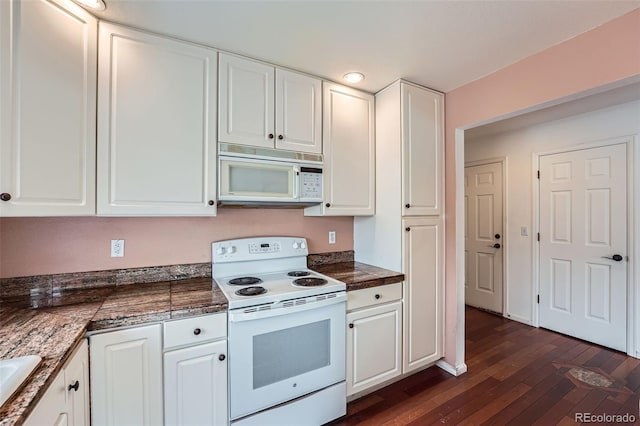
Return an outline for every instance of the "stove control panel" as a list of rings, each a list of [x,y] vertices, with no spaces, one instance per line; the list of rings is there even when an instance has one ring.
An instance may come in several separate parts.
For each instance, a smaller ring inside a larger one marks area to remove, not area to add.
[[[304,256],[308,256],[308,246],[305,238],[299,237],[257,237],[214,242],[212,245],[212,255],[213,263],[222,263],[250,261],[296,257]]]
[[[276,253],[281,251],[281,245],[277,242],[271,243],[249,243],[249,253],[255,254],[256,253]]]

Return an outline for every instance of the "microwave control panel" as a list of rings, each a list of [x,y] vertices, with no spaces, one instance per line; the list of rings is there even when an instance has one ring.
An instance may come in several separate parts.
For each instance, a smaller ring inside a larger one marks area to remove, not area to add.
[[[322,169],[318,168],[302,167],[300,173],[300,199],[319,200],[321,201],[323,196],[322,175]]]

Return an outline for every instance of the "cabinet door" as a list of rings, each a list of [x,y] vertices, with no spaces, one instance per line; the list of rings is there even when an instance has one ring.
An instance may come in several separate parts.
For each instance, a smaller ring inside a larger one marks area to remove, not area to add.
[[[293,72],[276,69],[276,148],[301,152],[322,153],[322,130],[321,126],[322,120],[322,84],[321,80]]]
[[[365,309],[347,314],[348,333],[347,338],[347,395],[351,395],[397,376],[401,373],[401,338],[402,334],[401,323],[401,301]]]
[[[167,352],[164,357],[165,397],[165,424],[170,425],[194,426],[199,425],[223,425],[227,423],[227,381],[226,340]]]
[[[442,214],[444,167],[444,141],[443,136],[444,126],[443,95],[405,83],[401,83],[402,151],[402,198],[403,216],[436,215]]]
[[[220,142],[224,142],[270,148],[274,148],[274,103],[274,67],[234,56],[220,53],[219,71],[219,127],[218,138]]]
[[[97,20],[81,8],[70,1],[39,0],[25,1],[0,1],[0,192],[11,196],[10,201],[0,201],[0,216],[50,216],[95,215],[95,110],[96,96]]]
[[[403,296],[404,301],[403,318],[404,341],[403,346],[403,374],[437,361],[442,355],[442,342],[444,317],[443,276],[444,260],[443,241],[443,230],[442,218],[411,218],[403,220],[403,250],[405,281]]]
[[[323,87],[323,105],[324,203],[316,207],[320,215],[339,216],[373,215],[375,202],[374,198],[375,182],[374,99],[372,95],[335,84],[324,82]],[[305,214],[316,213],[312,207]]]
[[[161,324],[152,325],[90,336],[91,390],[91,424],[95,426],[107,425],[111,426],[128,425],[163,425],[162,361]]]
[[[68,418],[66,410],[66,393],[64,372],[60,372],[56,377],[24,423],[25,426],[41,426],[45,425],[66,426],[68,423]]]
[[[216,52],[213,50],[107,23],[100,23],[100,34],[98,113],[98,197],[97,210],[99,215],[191,215],[200,216],[215,215],[216,173]]]
[[[89,361],[88,346],[86,338],[76,351],[68,363],[65,369],[65,388],[67,392],[67,402],[68,422],[69,426],[90,426],[89,393]]]

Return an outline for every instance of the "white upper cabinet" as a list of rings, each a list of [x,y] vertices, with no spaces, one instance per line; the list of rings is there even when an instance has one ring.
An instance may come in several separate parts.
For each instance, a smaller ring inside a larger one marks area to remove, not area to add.
[[[219,78],[220,95],[219,100],[219,141],[265,148],[272,148],[311,153],[320,153],[322,149],[321,132],[321,80],[293,72],[277,69],[272,66],[231,55],[220,53]]]
[[[52,216],[95,215],[95,129],[97,30],[97,20],[81,8],[70,1],[36,0],[26,1],[0,1],[0,194],[0,216]]]
[[[322,153],[322,81],[298,73],[276,69],[276,148],[295,151],[314,153]]]
[[[432,91],[402,82],[401,86],[402,154],[402,196],[403,216],[438,215],[442,213],[443,196],[444,154],[443,130],[444,126],[443,95]]]
[[[219,131],[218,135],[219,141],[224,142],[262,147],[273,148],[275,135],[274,126],[274,68],[264,64],[221,53],[219,67]]]
[[[305,215],[346,216],[373,215],[375,204],[375,148],[374,125],[374,96],[370,94],[332,83],[325,82],[323,92],[323,151],[324,161],[323,180],[324,200],[322,204],[305,209]]]
[[[99,39],[98,140],[97,211],[99,215],[125,216],[152,215],[203,216],[216,214],[216,92],[217,54],[214,50],[116,25],[101,22]]]

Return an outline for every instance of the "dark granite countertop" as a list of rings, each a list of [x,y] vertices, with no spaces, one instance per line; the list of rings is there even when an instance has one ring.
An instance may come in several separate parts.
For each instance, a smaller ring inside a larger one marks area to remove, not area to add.
[[[19,425],[23,423],[78,344],[88,331],[141,324],[210,313],[226,310],[227,302],[221,291],[213,285],[211,278],[195,278],[185,280],[83,289],[73,289],[53,293],[17,296],[0,300],[0,358],[12,358],[27,355],[39,355],[44,359],[16,395],[0,408],[0,426]]]
[[[78,344],[87,332],[168,320],[227,310],[227,302],[221,291],[213,285],[210,277],[204,277],[169,281],[149,282],[149,276],[139,277],[142,282],[122,284],[105,271],[92,274],[90,280],[86,276],[65,278],[64,285],[56,285],[56,275],[46,279],[44,287],[48,290],[41,293],[39,286],[29,294],[7,295],[12,286],[21,288],[23,279],[11,279],[10,284],[1,289],[4,297],[0,299],[0,358],[11,358],[27,355],[39,355],[44,359],[16,395],[0,408],[0,426],[15,426],[23,423]],[[404,274],[353,261],[353,251],[316,255],[316,262],[308,266],[312,269],[346,283],[348,291],[402,282]],[[173,269],[183,273],[181,268],[172,265],[171,277],[175,276]],[[87,283],[93,286],[86,288]]]
[[[318,272],[326,275],[343,282],[347,285],[347,291],[351,291],[356,290],[390,284],[397,283],[404,281],[404,274],[378,267],[354,261],[348,261],[344,262],[332,263],[314,266],[313,269]]]

